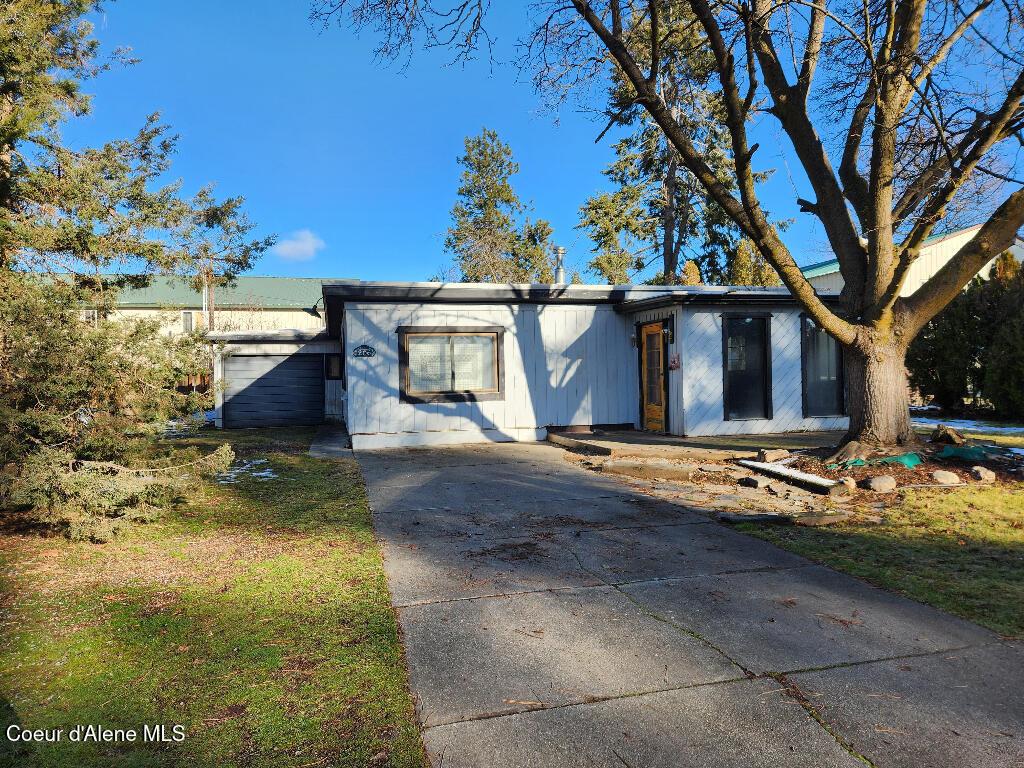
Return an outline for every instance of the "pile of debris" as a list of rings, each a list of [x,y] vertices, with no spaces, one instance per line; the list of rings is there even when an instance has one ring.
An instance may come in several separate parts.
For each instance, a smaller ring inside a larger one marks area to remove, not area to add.
[[[814,525],[826,525],[856,517],[858,521],[882,522],[881,512],[907,489],[1016,482],[1024,479],[1024,457],[1021,452],[968,441],[959,432],[943,425],[934,430],[930,443],[918,446],[916,450],[893,455],[875,455],[856,446],[844,456],[821,449],[761,449],[755,457],[714,464],[650,457],[593,458],[582,460],[588,468],[625,477],[639,490],[691,508],[700,509],[726,522],[753,521]]]

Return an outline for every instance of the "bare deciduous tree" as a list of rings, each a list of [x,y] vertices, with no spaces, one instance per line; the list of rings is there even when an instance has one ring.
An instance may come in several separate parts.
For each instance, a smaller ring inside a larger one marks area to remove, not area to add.
[[[541,2],[532,5],[533,28],[524,43],[523,64],[532,68],[536,86],[556,101],[575,91],[592,95],[613,66],[680,156],[680,161],[754,244],[810,316],[844,345],[851,422],[847,439],[871,446],[912,442],[904,361],[911,340],[987,263],[1011,245],[1024,220],[1024,201],[1018,153],[1024,144],[1024,8],[1019,0],[944,1],[908,0],[621,0]],[[749,134],[758,122],[776,125],[791,146],[813,194],[797,200],[802,211],[817,218],[839,263],[845,286],[838,307],[822,299],[808,283],[758,197],[757,150]],[[312,15],[323,22],[337,18],[381,34],[381,55],[400,55],[419,39],[432,46],[451,46],[459,58],[491,44],[486,32],[487,1],[320,0]],[[695,27],[697,43],[712,55],[717,76],[710,85],[691,83],[693,88],[710,88],[725,107],[720,118],[730,138],[732,179],[727,184],[713,171],[661,95],[666,76],[661,49],[670,40],[690,38]],[[901,296],[904,282],[926,239],[966,213],[983,225],[935,275],[909,296]]]

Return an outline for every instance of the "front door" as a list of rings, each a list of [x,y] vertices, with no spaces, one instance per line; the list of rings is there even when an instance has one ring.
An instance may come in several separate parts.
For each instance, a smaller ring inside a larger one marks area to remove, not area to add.
[[[664,432],[666,428],[665,421],[665,371],[663,325],[659,322],[641,326],[641,370],[643,401],[642,407],[643,419],[643,429],[652,431]]]

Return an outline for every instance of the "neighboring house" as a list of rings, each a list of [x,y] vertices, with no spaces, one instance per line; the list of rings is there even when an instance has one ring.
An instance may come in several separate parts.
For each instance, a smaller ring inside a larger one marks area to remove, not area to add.
[[[323,279],[246,276],[239,276],[229,285],[215,287],[213,309],[214,329],[220,331],[259,331],[281,329],[308,330],[316,331],[325,327],[322,296]],[[158,276],[153,278],[147,287],[139,289],[126,288],[119,291],[115,316],[160,319],[167,333],[177,333],[208,328],[208,309],[203,293],[181,278]]]
[[[913,293],[949,261],[962,246],[972,238],[981,225],[977,225],[948,233],[935,235],[925,240],[918,258],[911,266],[901,292],[901,296],[908,296]],[[839,262],[835,259],[802,267],[803,274],[819,293],[840,293],[844,286],[844,281],[839,271]],[[1024,260],[1024,239],[1018,237],[1011,249],[1018,261]],[[978,274],[987,279],[993,263],[989,262]]]
[[[704,435],[841,429],[846,427],[841,355],[836,341],[815,327],[784,288],[547,285],[507,285],[325,281],[322,288],[327,323],[323,332],[219,332],[215,369],[218,426],[233,427],[316,423],[344,419],[357,449],[478,442],[544,439],[549,428],[575,426],[621,426],[682,435]]]

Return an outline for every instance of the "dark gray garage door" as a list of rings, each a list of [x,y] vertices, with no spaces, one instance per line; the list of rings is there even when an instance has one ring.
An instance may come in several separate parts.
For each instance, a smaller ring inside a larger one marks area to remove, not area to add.
[[[224,426],[228,428],[318,424],[324,421],[324,391],[323,354],[295,354],[291,355],[232,355],[224,360]]]

